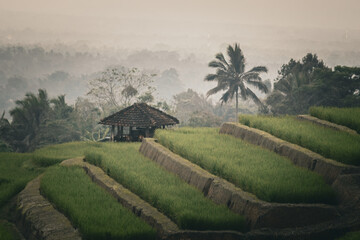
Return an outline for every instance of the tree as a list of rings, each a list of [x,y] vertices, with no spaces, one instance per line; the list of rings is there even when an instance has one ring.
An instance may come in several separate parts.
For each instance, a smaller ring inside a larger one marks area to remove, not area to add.
[[[150,85],[152,82],[152,78],[155,75],[150,75],[136,68],[128,69],[124,67],[113,67],[107,69],[101,73],[99,77],[90,81],[89,84],[90,89],[87,95],[93,97],[99,105],[103,108],[117,109],[131,105],[137,98],[135,97],[142,96],[145,92],[152,93],[153,89]]]
[[[175,116],[179,119],[181,124],[183,125],[187,125],[190,119],[194,112],[202,112],[213,113],[213,107],[211,102],[204,96],[199,94],[193,90],[192,89],[188,89],[188,90],[180,93],[174,96],[175,114]]]
[[[7,131],[9,136],[8,138],[4,140],[16,150],[20,152],[31,151],[39,147],[50,144],[61,143],[80,139],[80,134],[75,125],[75,119],[73,113],[74,109],[66,104],[64,94],[54,99],[49,99],[46,90],[39,89],[37,95],[31,93],[27,93],[24,99],[16,101],[16,107],[9,112],[12,117],[12,121],[9,130],[9,126],[3,118],[1,122],[6,127],[1,127],[2,131]]]
[[[272,113],[277,114],[306,114],[311,106],[325,106],[348,107],[359,106],[360,104],[358,93],[358,89],[360,89],[360,82],[357,78],[360,74],[360,68],[353,67],[337,66],[333,70],[327,67],[322,60],[318,59],[316,54],[309,53],[300,61],[290,60],[288,64],[284,64],[281,68],[278,76],[274,85],[274,91],[267,97],[266,102],[271,108]]]
[[[15,131],[15,138],[16,140],[14,144],[17,146],[17,150],[21,151],[25,151],[34,147],[32,143],[33,140],[38,133],[40,129],[41,124],[45,122],[48,116],[50,106],[48,96],[46,91],[39,88],[37,97],[34,93],[26,93],[24,100],[16,100],[16,107],[9,112],[12,117],[12,122],[11,124]]]
[[[233,48],[230,44],[227,49],[229,60],[227,61],[222,53],[219,53],[215,55],[216,60],[211,61],[208,66],[216,69],[216,74],[209,74],[205,77],[205,81],[217,81],[217,86],[211,89],[207,92],[207,96],[213,95],[221,91],[225,91],[220,100],[224,103],[228,102],[229,99],[233,99],[235,95],[236,105],[236,115],[235,119],[237,119],[238,113],[238,103],[239,93],[243,100],[252,99],[258,106],[262,107],[264,106],[256,95],[248,86],[250,85],[257,88],[264,93],[268,93],[268,88],[262,81],[260,74],[267,72],[267,68],[263,66],[257,66],[246,72],[245,71],[245,58],[238,44],[235,44]]]

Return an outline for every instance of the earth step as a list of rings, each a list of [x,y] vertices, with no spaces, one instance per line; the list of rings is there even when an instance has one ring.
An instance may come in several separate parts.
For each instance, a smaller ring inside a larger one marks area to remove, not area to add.
[[[125,207],[129,209],[138,216],[143,219],[158,231],[159,235],[163,237],[176,233],[180,231],[176,224],[174,223],[167,217],[161,213],[155,208],[121,185],[111,178],[100,168],[83,161],[83,156],[78,158],[70,159],[66,160],[61,163],[62,166],[74,166],[72,165],[81,166],[85,170],[92,180],[106,190],[113,196]]]
[[[338,210],[333,206],[322,204],[301,204],[271,203],[260,200],[255,196],[242,190],[231,183],[210,173],[178,155],[161,145],[156,143],[154,139],[144,138],[139,151],[145,156],[156,162],[167,170],[177,175],[186,182],[202,191],[204,195],[216,203],[226,205],[234,212],[245,216],[252,229],[256,229],[266,227],[277,228],[300,227],[314,224],[339,218]]]
[[[63,239],[81,240],[81,237],[78,231],[74,229],[69,220],[61,213],[56,210],[40,193],[40,182],[41,176],[40,176],[28,183],[24,190],[19,193],[17,200],[17,224],[26,238],[29,239],[54,240],[65,240]]]
[[[228,123],[221,124],[220,133],[224,134],[228,134],[238,138],[240,138],[250,143],[261,146],[288,158],[296,165],[317,173],[324,177],[324,178],[328,184],[332,184],[340,174],[351,174],[360,173],[360,167],[357,167],[337,162],[331,159],[324,158],[324,157],[307,149],[280,139],[264,131],[246,126],[239,123]]]
[[[298,115],[297,118],[301,120],[305,120],[319,125],[322,126],[334,129],[340,131],[348,132],[348,133],[357,135],[358,133],[354,130],[342,125],[340,125],[324,120],[308,115]]]

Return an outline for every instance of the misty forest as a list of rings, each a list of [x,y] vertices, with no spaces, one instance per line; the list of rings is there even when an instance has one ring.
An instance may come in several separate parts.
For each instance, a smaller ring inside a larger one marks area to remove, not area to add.
[[[11,2],[6,0],[0,7],[0,240],[40,239],[239,239],[326,239],[349,240],[360,239],[360,29],[358,24],[359,2],[347,0],[341,5],[320,0],[294,4],[282,0],[249,2],[226,0],[227,6],[211,1],[186,2],[172,5],[164,0],[148,1],[87,1],[55,3],[37,0],[32,4],[22,0]],[[244,13],[238,13],[241,4]]]

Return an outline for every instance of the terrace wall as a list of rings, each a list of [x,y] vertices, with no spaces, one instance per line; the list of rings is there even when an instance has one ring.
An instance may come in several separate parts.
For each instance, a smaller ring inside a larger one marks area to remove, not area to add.
[[[309,121],[318,125],[334,129],[340,131],[348,132],[348,133],[357,135],[356,134],[358,133],[356,131],[345,126],[340,125],[324,120],[308,115],[298,115],[297,118],[301,120]]]
[[[266,227],[277,228],[297,227],[310,225],[325,221],[328,221],[337,218],[339,215],[335,207],[322,204],[291,204],[269,203],[258,199],[253,195],[243,191],[239,188],[223,179],[211,174],[203,169],[176,154],[159,144],[153,139],[144,139],[140,148],[141,153],[159,164],[167,170],[174,173],[191,185],[195,186],[207,197],[214,201],[215,203],[227,205],[233,212],[246,216],[249,226],[253,229]]]
[[[76,240],[81,240],[79,232],[73,228],[69,220],[62,214],[55,209],[40,193],[40,177],[39,177],[28,183],[24,190],[17,196],[17,207],[16,211],[17,219],[17,225],[27,239],[31,240],[35,239],[52,240],[63,240],[67,239]]]
[[[221,126],[220,133],[224,134],[228,134],[238,138],[240,138],[248,142],[268,149],[288,158],[296,165],[318,173],[323,176],[327,183],[332,184],[339,175],[341,174],[360,173],[360,168],[353,166],[340,163],[330,159],[325,158],[318,154],[299,146],[277,138],[266,132],[237,123],[225,123]]]

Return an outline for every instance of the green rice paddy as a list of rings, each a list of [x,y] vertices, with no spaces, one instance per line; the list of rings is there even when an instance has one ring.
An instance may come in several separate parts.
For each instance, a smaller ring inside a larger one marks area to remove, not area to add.
[[[98,240],[107,239],[121,239],[125,240],[146,239],[156,239],[156,231],[146,223],[131,212],[123,207],[110,195],[104,190],[91,181],[82,168],[78,167],[64,167],[56,166],[47,170],[41,181],[41,191],[55,206],[69,218],[73,225],[79,229],[84,239]]]
[[[311,115],[320,119],[335,123],[341,125],[345,126],[352,129],[356,131],[360,134],[360,108],[346,108],[326,107],[311,107],[309,111]]]
[[[288,203],[335,203],[335,194],[331,187],[325,183],[324,179],[315,173],[293,165],[288,159],[268,150],[264,149],[228,135],[223,135],[218,133],[218,129],[208,128],[182,128],[177,130],[157,130],[155,136],[161,144],[178,154],[212,173],[225,179],[246,191],[253,193],[260,199],[271,202]]]
[[[327,158],[329,158],[345,164],[360,165],[360,135],[355,135],[320,126],[310,122],[298,120],[295,116],[283,116],[279,117],[247,115],[240,115],[239,119],[242,124],[265,131],[279,138],[301,146],[317,153]]]
[[[181,229],[206,230],[244,230],[245,226],[245,222],[244,217],[231,212],[226,206],[217,205],[210,200],[204,197],[200,191],[189,185],[173,174],[168,172],[155,163],[145,157],[138,152],[140,143],[107,143],[86,153],[86,161],[98,165],[113,178],[121,184],[161,211],[176,223]]]

